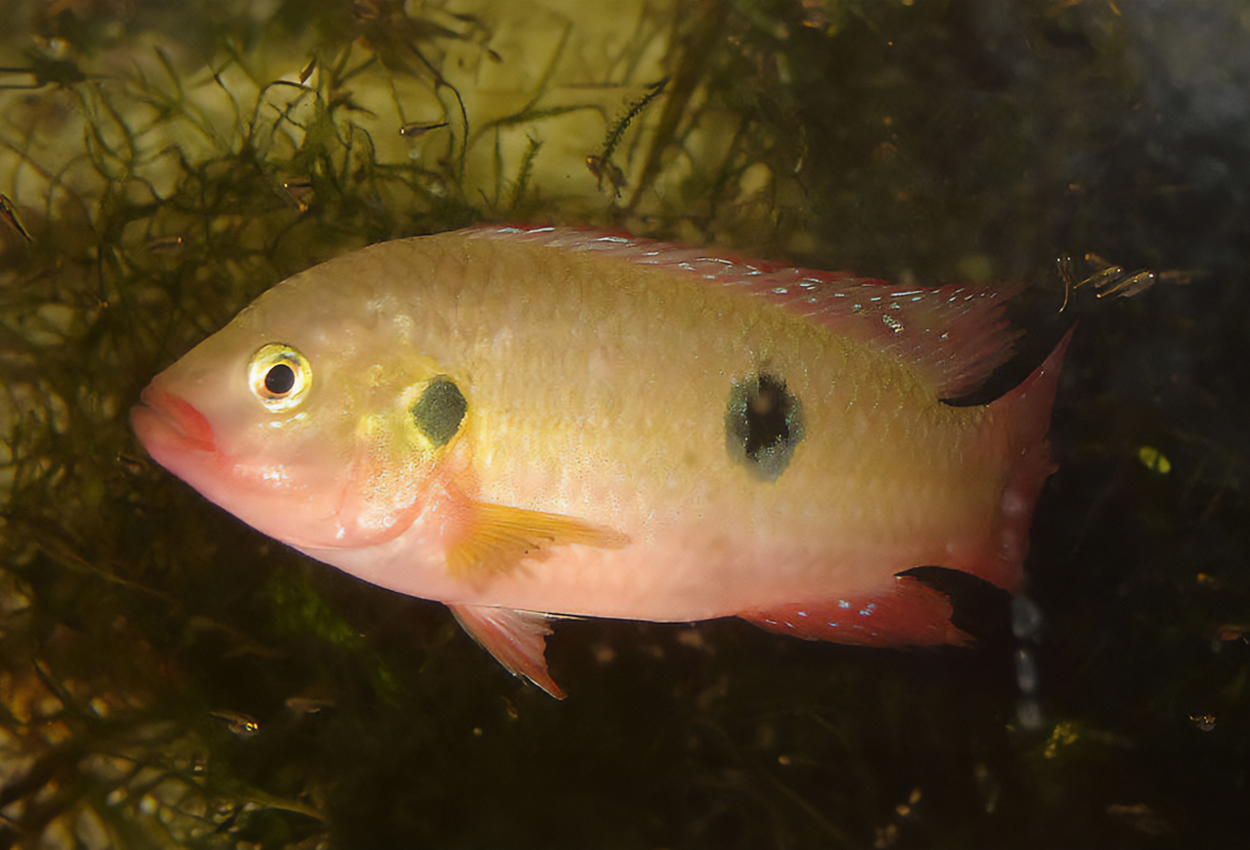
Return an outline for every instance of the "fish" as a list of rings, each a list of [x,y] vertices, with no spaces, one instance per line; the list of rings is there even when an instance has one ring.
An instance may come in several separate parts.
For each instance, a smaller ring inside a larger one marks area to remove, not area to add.
[[[1003,308],[1017,287],[956,284],[926,288],[746,259],[730,253],[578,228],[481,224],[469,229],[378,243],[310,268],[275,286],[150,382],[130,414],[135,435],[155,462],[255,529],[313,558],[392,591],[444,603],[467,632],[511,672],[561,699],[544,657],[553,619],[572,617],[684,623],[736,616],[773,632],[864,647],[962,645],[971,638],[951,622],[951,598],[908,572],[923,565],[968,573],[1012,593],[1020,588],[1033,510],[1053,465],[1046,433],[1070,331],[1025,381],[988,405],[953,405],[1011,357],[1014,337]]]

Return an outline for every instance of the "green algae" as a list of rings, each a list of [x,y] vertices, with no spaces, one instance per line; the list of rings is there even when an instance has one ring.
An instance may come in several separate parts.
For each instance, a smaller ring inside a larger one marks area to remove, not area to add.
[[[8,3],[0,14],[0,376],[0,659],[0,835],[24,845],[263,847],[464,845],[761,846],[1240,843],[1247,760],[1250,583],[1247,579],[1247,201],[1246,16],[1242,5],[942,2],[702,2],[590,4],[287,1],[271,3]],[[548,655],[571,698],[559,704],[507,676],[435,605],[390,594],[308,561],[241,526],[147,461],[130,433],[126,412],[147,380],[273,283],[318,261],[382,239],[454,228],[484,219],[590,224],[923,283],[978,277],[1035,281],[1016,312],[1031,333],[991,387],[1004,390],[1037,363],[1072,316],[1083,316],[1055,413],[1057,463],[1035,521],[1028,592],[1044,613],[1040,632],[1013,637],[1005,599],[977,588],[953,589],[979,649],[890,653],[801,643],[728,622],[688,626],[587,622],[560,624]],[[1139,269],[1158,273],[1150,291],[1115,299],[1105,268],[1121,268],[1122,296]],[[1017,652],[1035,658],[1037,685],[1022,694]],[[1168,476],[1140,461],[1147,447],[1170,462]]]

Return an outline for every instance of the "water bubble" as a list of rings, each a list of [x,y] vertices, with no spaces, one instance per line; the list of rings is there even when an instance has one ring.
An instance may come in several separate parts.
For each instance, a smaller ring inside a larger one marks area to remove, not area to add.
[[[1040,631],[1043,620],[1042,611],[1029,599],[1023,595],[1015,595],[1012,601],[1012,630],[1015,637],[1020,640],[1035,639]]]

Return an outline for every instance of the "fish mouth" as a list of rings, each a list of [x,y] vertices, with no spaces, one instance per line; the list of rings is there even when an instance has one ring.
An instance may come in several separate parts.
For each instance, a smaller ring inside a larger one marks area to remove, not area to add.
[[[160,462],[167,449],[202,452],[215,452],[217,448],[213,428],[201,412],[191,404],[173,393],[149,385],[142,391],[139,404],[131,409],[131,424],[140,441],[152,456]]]

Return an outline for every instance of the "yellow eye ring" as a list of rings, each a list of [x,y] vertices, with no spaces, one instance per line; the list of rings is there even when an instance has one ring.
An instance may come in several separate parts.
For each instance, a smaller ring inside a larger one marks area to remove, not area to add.
[[[312,383],[312,370],[309,361],[296,349],[283,343],[270,343],[263,346],[252,356],[248,369],[249,384],[256,397],[270,410],[276,412],[288,410],[298,405],[306,395]]]

